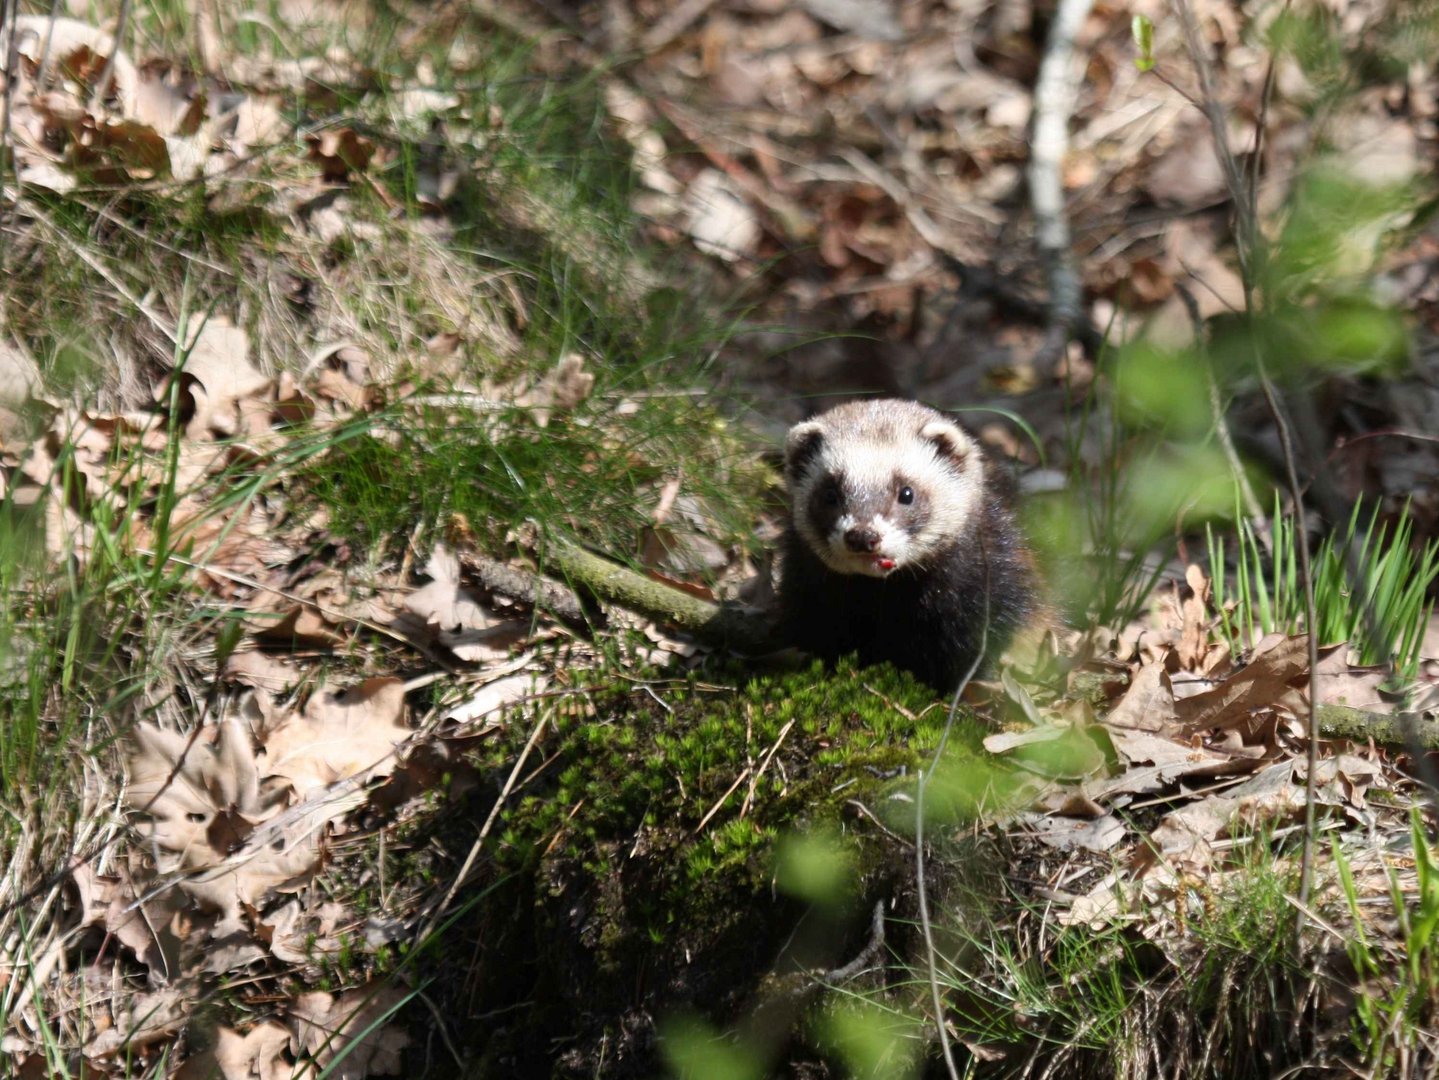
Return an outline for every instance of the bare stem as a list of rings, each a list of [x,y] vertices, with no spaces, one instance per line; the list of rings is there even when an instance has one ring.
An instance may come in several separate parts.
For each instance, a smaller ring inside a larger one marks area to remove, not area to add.
[[[985,570],[985,606],[979,650],[952,697],[943,730],[928,769],[921,769],[917,778],[915,804],[915,839],[916,885],[920,922],[925,945],[926,967],[936,1027],[947,1071],[951,1080],[960,1080],[945,1020],[938,975],[938,955],[934,940],[925,873],[924,820],[924,797],[928,781],[941,761],[956,717],[962,695],[978,670],[988,646],[989,601],[987,548],[981,543],[980,554]]]

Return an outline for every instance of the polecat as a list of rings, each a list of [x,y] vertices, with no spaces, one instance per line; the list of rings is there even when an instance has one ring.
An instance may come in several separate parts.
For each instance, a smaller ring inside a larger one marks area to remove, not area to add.
[[[982,652],[982,661],[996,658],[1014,634],[1037,611],[1033,563],[1003,499],[996,492],[979,446],[964,430],[937,411],[908,400],[872,400],[842,405],[790,429],[785,446],[785,471],[792,512],[784,540],[779,596],[781,631],[788,642],[829,661],[854,652],[863,664],[888,661],[944,692],[955,689]]]

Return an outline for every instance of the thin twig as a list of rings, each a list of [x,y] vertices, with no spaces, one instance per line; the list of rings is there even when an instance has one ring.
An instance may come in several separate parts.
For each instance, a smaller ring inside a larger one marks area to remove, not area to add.
[[[1258,237],[1255,207],[1246,199],[1246,187],[1228,137],[1227,120],[1215,89],[1208,54],[1200,38],[1198,27],[1188,0],[1171,0],[1183,34],[1186,49],[1195,68],[1200,85],[1199,105],[1209,123],[1217,155],[1231,199],[1236,221],[1236,250],[1241,266],[1241,274],[1246,294],[1246,309],[1252,311],[1252,292],[1254,285],[1254,259]]]
[[[1257,218],[1258,188],[1270,109],[1277,83],[1277,52],[1271,51],[1266,69],[1250,162],[1248,195],[1249,205],[1253,207]],[[1282,17],[1288,14],[1292,6],[1292,0],[1285,0]]]
[[[786,723],[769,749],[759,767],[752,776],[746,796],[739,813],[739,817],[744,818],[753,802],[758,782],[772,761],[777,751],[796,721],[792,719]]]
[[[872,911],[870,940],[850,962],[823,975],[821,981],[830,985],[841,984],[856,976],[878,956],[883,947],[885,938],[884,927],[884,900],[877,900]]]
[[[691,836],[698,835],[734,792],[751,774],[751,766],[746,766],[739,774],[730,786],[710,808],[690,833]]]
[[[451,902],[461,886],[466,882],[483,844],[507,799],[526,761],[548,720],[548,715],[542,711],[527,741],[489,813],[460,870],[450,885],[441,901],[429,918],[423,931],[416,939],[422,941],[428,939],[447,911]]]
[[[921,769],[917,779],[915,802],[915,846],[917,899],[921,926],[925,945],[926,967],[935,1021],[945,1065],[951,1080],[960,1080],[945,1020],[938,978],[938,961],[929,907],[925,873],[924,826],[924,795],[929,780],[940,763],[955,721],[963,693],[977,672],[987,650],[990,604],[987,547],[982,541],[978,550],[983,567],[984,593],[984,613],[979,648],[973,661],[953,694],[939,741],[928,769]]]
[[[1209,401],[1215,432],[1235,481],[1239,488],[1246,513],[1256,528],[1256,537],[1265,535],[1258,527],[1265,517],[1238,454],[1226,416],[1211,358],[1208,352],[1208,337],[1197,301],[1189,288],[1181,282],[1175,285],[1194,328],[1196,346],[1202,356],[1208,388]]]
[[[113,37],[111,50],[92,93],[88,109],[93,113],[99,108],[105,96],[107,87],[113,75],[130,15],[132,0],[122,0]]]
[[[312,599],[305,599],[294,593],[265,583],[251,577],[230,571],[216,565],[190,559],[172,552],[162,556],[151,548],[137,547],[137,553],[152,559],[160,559],[206,573],[206,574],[267,593],[316,612],[339,623],[349,622],[417,650],[428,659],[452,675],[460,674],[460,670],[452,663],[424,643],[371,619],[324,604]]]
[[[50,91],[50,66],[53,53],[53,44],[55,36],[55,26],[61,7],[62,0],[52,0],[48,18],[48,24],[44,46],[41,56],[38,70],[35,80],[35,85],[42,94]]]
[[[1292,430],[1251,325],[1256,313],[1255,289],[1260,237],[1254,200],[1255,185],[1246,185],[1229,140],[1223,106],[1216,95],[1209,57],[1203,45],[1189,0],[1170,0],[1183,32],[1185,44],[1200,84],[1200,106],[1207,119],[1234,210],[1237,250],[1245,296],[1245,318],[1251,322],[1249,341],[1263,396],[1277,428],[1296,523],[1301,580],[1305,602],[1309,679],[1308,735],[1304,841],[1301,856],[1297,936],[1302,936],[1305,924],[1305,910],[1312,885],[1317,815],[1317,768],[1320,736],[1317,718],[1319,691],[1317,621],[1310,552]]]

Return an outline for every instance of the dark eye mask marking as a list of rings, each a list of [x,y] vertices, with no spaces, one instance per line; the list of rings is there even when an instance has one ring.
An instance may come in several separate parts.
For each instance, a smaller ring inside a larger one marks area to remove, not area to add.
[[[842,478],[837,476],[829,476],[814,486],[809,496],[805,510],[808,518],[816,534],[822,537],[830,534],[839,518],[845,512],[845,501]]]

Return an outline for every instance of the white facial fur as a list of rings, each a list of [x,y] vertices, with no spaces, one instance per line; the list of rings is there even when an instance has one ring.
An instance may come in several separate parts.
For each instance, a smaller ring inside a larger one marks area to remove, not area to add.
[[[882,577],[923,560],[962,535],[974,520],[983,497],[983,465],[979,448],[964,431],[938,413],[914,402],[890,400],[857,403],[840,407],[792,428],[787,439],[786,458],[793,522],[802,539],[829,568],[839,573]],[[817,488],[833,476],[841,479],[841,497],[832,523],[821,531],[809,506]],[[846,532],[856,527],[872,529],[879,539],[873,552],[853,552],[845,543]],[[913,511],[892,501],[897,477],[916,491]]]

